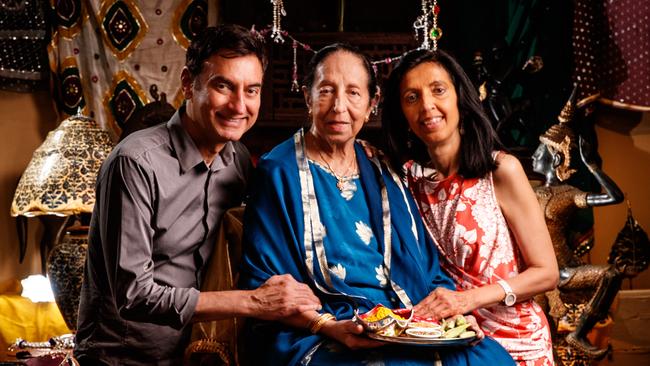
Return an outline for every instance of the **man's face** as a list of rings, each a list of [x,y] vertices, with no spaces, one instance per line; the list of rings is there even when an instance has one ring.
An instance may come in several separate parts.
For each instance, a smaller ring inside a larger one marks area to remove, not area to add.
[[[187,116],[194,122],[192,127],[199,141],[195,141],[198,145],[217,146],[222,145],[230,141],[236,141],[253,126],[258,116],[261,98],[261,89],[263,78],[263,70],[261,62],[255,55],[234,56],[224,49],[213,55],[204,62],[201,73],[193,79],[189,75],[189,71],[184,70],[182,75],[183,91],[187,101],[186,106]]]

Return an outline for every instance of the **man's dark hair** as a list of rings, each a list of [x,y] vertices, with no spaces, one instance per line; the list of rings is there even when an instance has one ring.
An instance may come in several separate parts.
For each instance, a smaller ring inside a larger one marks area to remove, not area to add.
[[[360,58],[365,68],[368,75],[368,88],[370,99],[371,101],[374,97],[377,90],[377,79],[372,65],[366,55],[361,52],[357,47],[344,43],[335,43],[324,47],[315,53],[308,64],[305,75],[303,79],[303,84],[309,91],[312,88],[315,76],[315,70],[323,61],[326,57],[338,51],[342,51],[350,53]]]
[[[263,39],[242,26],[230,24],[223,24],[215,27],[208,27],[193,40],[187,50],[186,57],[186,65],[193,79],[201,73],[204,61],[220,51],[225,49],[229,53],[224,57],[236,57],[254,54],[261,62],[263,69],[266,69],[267,63],[267,58]]]
[[[388,153],[394,170],[403,174],[402,166],[406,161],[413,160],[424,166],[430,159],[427,146],[409,130],[409,125],[402,110],[400,98],[400,85],[406,73],[422,63],[431,62],[439,65],[446,70],[451,79],[456,91],[460,119],[459,126],[463,128],[464,132],[461,136],[459,174],[466,178],[484,177],[487,173],[495,170],[497,165],[492,157],[492,150],[503,148],[493,128],[480,103],[478,93],[467,75],[455,59],[444,51],[415,50],[406,54],[391,72],[384,89],[384,98],[382,108],[382,128]]]

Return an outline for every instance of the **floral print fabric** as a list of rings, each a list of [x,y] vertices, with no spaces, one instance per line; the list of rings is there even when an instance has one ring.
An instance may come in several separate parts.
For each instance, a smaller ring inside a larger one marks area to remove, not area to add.
[[[366,203],[366,198],[358,176],[351,176],[347,182],[354,190],[345,189],[341,191],[337,188],[335,176],[327,168],[316,162],[310,160],[310,167],[319,204],[320,217],[325,229],[324,243],[327,254],[329,272],[337,279],[331,278],[335,282],[340,281],[345,282],[349,285],[354,285],[362,289],[363,295],[377,303],[381,303],[387,306],[399,307],[396,296],[391,296],[388,287],[388,281],[387,272],[383,264],[383,254],[378,242],[370,226],[370,213]]]
[[[436,180],[433,170],[412,162],[406,165],[407,183],[417,203],[428,231],[432,235],[441,254],[441,266],[455,280],[458,292],[494,283],[501,279],[509,279],[524,269],[515,240],[507,225],[495,195],[491,173],[484,178],[466,179],[458,175],[452,175],[443,180]],[[478,309],[473,312],[485,333],[499,342],[520,365],[553,365],[550,330],[542,308],[532,300],[520,301],[511,307],[500,305]]]

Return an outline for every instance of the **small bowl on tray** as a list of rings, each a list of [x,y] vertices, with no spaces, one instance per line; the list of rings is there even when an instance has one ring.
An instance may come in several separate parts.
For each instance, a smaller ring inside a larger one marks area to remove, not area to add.
[[[397,337],[402,334],[409,324],[413,315],[412,309],[400,309],[392,310],[380,304],[365,313],[359,314],[358,309],[355,309],[353,321],[362,325],[366,332],[389,337]]]
[[[431,339],[436,339],[442,337],[443,333],[442,329],[430,328],[418,328],[410,327],[405,330],[406,335],[411,337]]]

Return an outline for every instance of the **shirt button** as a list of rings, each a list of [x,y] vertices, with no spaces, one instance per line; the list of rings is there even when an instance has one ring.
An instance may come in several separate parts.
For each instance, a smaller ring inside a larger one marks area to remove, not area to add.
[[[144,262],[143,268],[145,272],[147,272],[151,270],[153,268],[154,264],[153,260],[150,260],[145,263]]]

